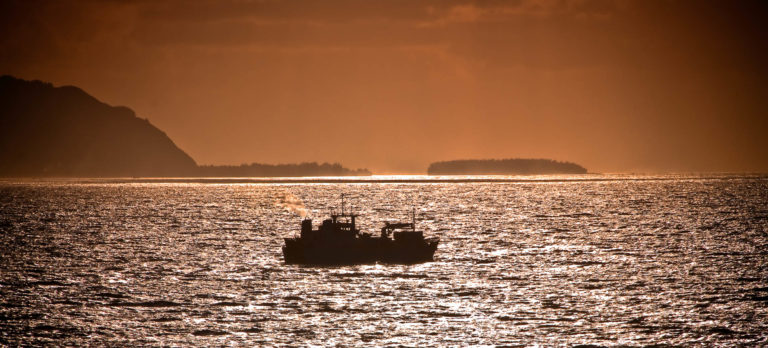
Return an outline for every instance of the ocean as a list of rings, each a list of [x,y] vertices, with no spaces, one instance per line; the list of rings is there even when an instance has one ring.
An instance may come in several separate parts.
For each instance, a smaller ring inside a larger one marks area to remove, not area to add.
[[[0,345],[88,345],[405,346],[577,346],[657,345],[768,346],[768,176],[756,175],[594,175],[571,176],[493,177],[363,177],[348,179],[134,179],[0,180]],[[412,265],[379,264],[332,267],[285,266],[281,252],[283,238],[297,235],[303,213],[318,223],[340,205],[340,194],[346,195],[347,209],[358,213],[361,230],[377,233],[384,221],[409,220],[412,208],[416,209],[417,226],[428,237],[440,237],[434,262]]]

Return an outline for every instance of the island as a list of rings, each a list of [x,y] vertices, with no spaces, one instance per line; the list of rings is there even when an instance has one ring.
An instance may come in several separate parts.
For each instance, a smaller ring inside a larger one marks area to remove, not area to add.
[[[298,164],[261,164],[257,163],[245,164],[238,166],[198,166],[199,176],[208,177],[287,177],[310,176],[369,176],[373,174],[367,169],[349,169],[344,167],[338,163],[325,163],[319,164],[315,162],[306,162]]]
[[[430,164],[427,171],[429,175],[528,175],[551,174],[586,174],[588,170],[577,164],[569,162],[563,162],[547,159],[483,159],[461,160],[443,161]]]
[[[98,100],[79,88],[71,86],[56,87],[49,83],[19,79],[8,75],[0,76],[0,177],[191,177],[214,176],[218,177],[269,176],[328,176],[371,175],[367,169],[347,169],[337,163],[311,163],[271,165],[255,163],[237,166],[201,166],[190,156],[178,147],[165,133],[153,125],[146,119],[140,118],[128,107],[111,106]]]

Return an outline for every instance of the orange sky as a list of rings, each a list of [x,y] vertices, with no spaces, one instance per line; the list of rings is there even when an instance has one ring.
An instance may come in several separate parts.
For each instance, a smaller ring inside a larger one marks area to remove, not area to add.
[[[423,173],[430,162],[447,159],[529,157],[574,161],[594,172],[650,171],[768,171],[768,1],[617,1],[364,1],[338,0],[254,1],[172,1],[3,1],[0,7],[0,74],[78,86],[102,101],[131,108],[165,132],[200,164],[281,163],[307,161],[338,161],[349,167],[366,167],[378,173]]]

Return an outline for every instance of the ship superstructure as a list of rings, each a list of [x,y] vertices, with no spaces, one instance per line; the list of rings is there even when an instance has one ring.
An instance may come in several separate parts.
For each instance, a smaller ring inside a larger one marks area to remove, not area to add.
[[[313,229],[313,222],[310,218],[302,219],[300,237],[286,238],[283,253],[286,264],[352,264],[373,263],[377,262],[405,264],[432,261],[439,242],[439,238],[424,238],[423,231],[416,231],[415,212],[411,223],[385,223],[379,236],[375,236],[370,233],[361,232],[356,225],[358,214],[345,212],[342,196],[342,211],[339,215],[332,213],[329,219],[324,219],[317,229]]]

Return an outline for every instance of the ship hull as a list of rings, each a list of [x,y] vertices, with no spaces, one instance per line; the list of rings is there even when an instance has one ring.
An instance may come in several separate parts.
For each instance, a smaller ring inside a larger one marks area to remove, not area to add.
[[[286,238],[283,253],[286,264],[333,265],[368,264],[374,263],[411,264],[433,261],[438,242],[427,240],[417,243],[404,243],[387,239],[374,238],[364,239],[357,239],[350,241],[334,243],[306,241],[299,238]]]

